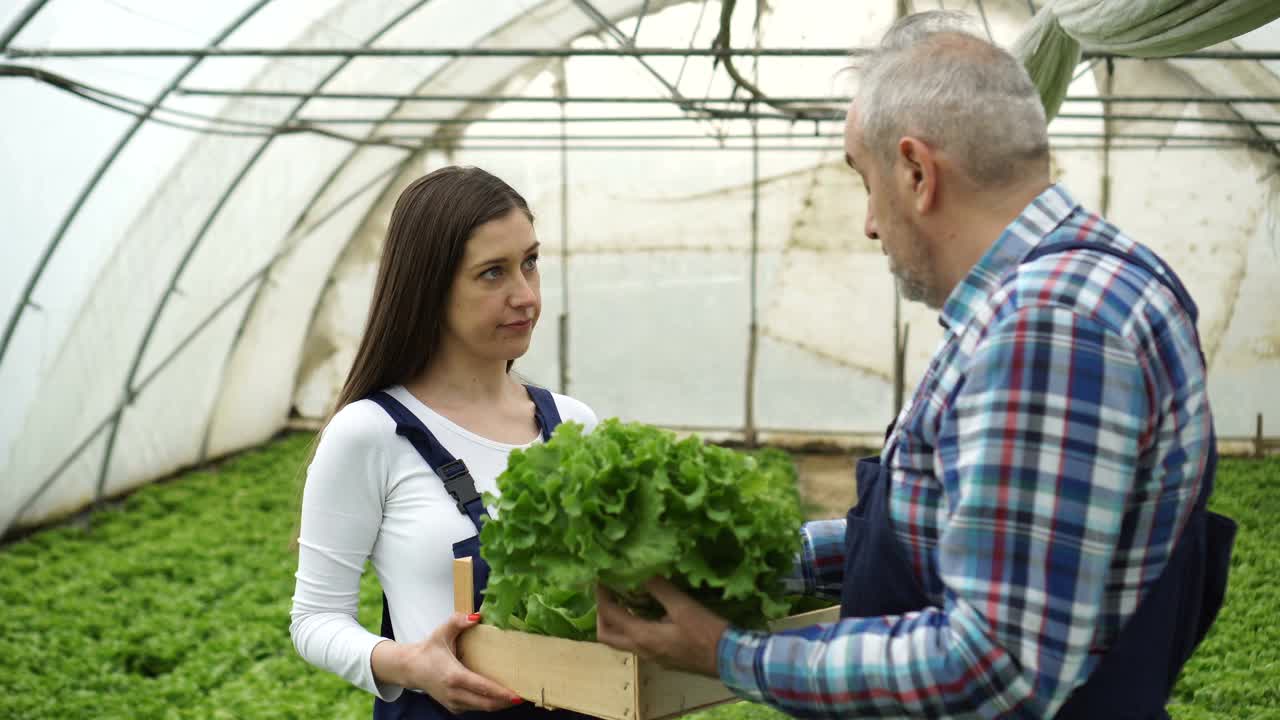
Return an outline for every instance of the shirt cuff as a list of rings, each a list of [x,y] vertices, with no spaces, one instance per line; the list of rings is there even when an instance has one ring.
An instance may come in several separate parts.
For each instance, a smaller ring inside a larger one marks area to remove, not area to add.
[[[722,634],[717,647],[718,669],[720,678],[725,685],[738,696],[749,701],[760,703],[764,701],[764,694],[757,668],[762,666],[759,659],[764,651],[769,635],[763,632],[744,630],[730,627]]]
[[[405,689],[397,684],[378,682],[372,668],[372,656],[374,647],[381,643],[390,640],[379,636],[373,636],[367,650],[365,666],[367,674],[360,684],[363,689],[372,693],[385,702],[396,702]]]
[[[806,595],[811,593],[812,584],[807,581],[803,552],[796,555],[791,570],[782,577],[783,589],[785,593],[795,595]],[[808,543],[806,535],[803,542]]]

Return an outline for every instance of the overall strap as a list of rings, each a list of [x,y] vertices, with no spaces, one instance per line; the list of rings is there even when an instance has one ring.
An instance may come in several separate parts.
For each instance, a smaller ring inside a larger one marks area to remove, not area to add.
[[[547,389],[531,385],[526,385],[526,390],[535,406],[535,418],[538,424],[544,441],[549,441],[556,428],[562,421],[552,393]]]
[[[1103,242],[1087,240],[1068,240],[1037,245],[1021,260],[1023,264],[1047,255],[1075,250],[1089,250],[1117,257],[1125,263],[1139,267],[1168,289],[1191,319],[1193,326],[1198,322],[1198,309],[1182,282],[1168,265],[1157,259],[1158,266],[1135,254]],[[1209,454],[1203,478],[1201,492],[1195,504],[1196,511],[1204,511],[1212,491],[1218,456],[1215,430],[1210,423]],[[1207,365],[1197,331],[1195,338],[1198,352],[1207,374]]]
[[[1176,274],[1166,264],[1157,260],[1158,265],[1154,265],[1140,256],[1103,242],[1084,240],[1072,240],[1040,244],[1033,248],[1022,260],[1022,265],[1044,256],[1074,250],[1089,250],[1113,256],[1128,264],[1138,266],[1171,291],[1179,303],[1188,314],[1194,325],[1198,320],[1198,308]]]
[[[459,511],[470,519],[478,532],[488,514],[468,468],[463,461],[455,458],[439,442],[418,417],[396,399],[385,392],[380,391],[371,394],[366,398],[380,405],[396,423],[396,433],[406,438],[443,483],[446,490],[453,499]]]

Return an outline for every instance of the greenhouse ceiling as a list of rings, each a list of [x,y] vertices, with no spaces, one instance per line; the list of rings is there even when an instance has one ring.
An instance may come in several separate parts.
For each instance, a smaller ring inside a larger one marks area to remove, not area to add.
[[[272,0],[201,3],[148,0],[45,0],[0,4],[0,85],[5,107],[0,153],[8,172],[0,189],[7,224],[0,276],[0,530],[46,521],[189,466],[261,443],[294,421],[323,419],[359,330],[391,201],[408,180],[449,162],[483,165],[508,178],[531,199],[548,253],[547,317],[565,318],[544,328],[521,371],[552,386],[569,387],[607,414],[711,432],[767,432],[846,437],[873,435],[893,413],[895,392],[921,374],[938,328],[925,308],[899,307],[879,250],[857,236],[859,184],[839,167],[849,62],[902,11],[940,6],[937,2],[781,0],[759,3],[659,0]],[[1262,414],[1280,418],[1280,330],[1276,318],[1280,136],[1280,24],[1272,21],[1193,50],[1134,60],[1133,51],[1084,47],[1051,130],[1057,174],[1088,202],[1175,261],[1202,304],[1216,410],[1224,436],[1251,437]],[[978,30],[1011,47],[1054,4],[973,0],[945,4],[971,14]],[[619,317],[651,329],[623,342],[609,334]],[[900,368],[891,349],[909,337]],[[623,383],[621,366],[646,369]]]

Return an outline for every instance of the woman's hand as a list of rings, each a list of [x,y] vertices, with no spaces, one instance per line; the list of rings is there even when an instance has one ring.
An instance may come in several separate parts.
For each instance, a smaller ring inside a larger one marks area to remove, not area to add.
[[[455,714],[466,711],[493,711],[508,708],[523,702],[515,693],[497,683],[467,669],[457,658],[457,639],[460,634],[479,622],[480,614],[467,615],[455,613],[426,639],[417,643],[406,644],[387,641],[375,646],[372,661],[374,673],[379,679],[409,688],[421,689],[429,694],[449,711]]]

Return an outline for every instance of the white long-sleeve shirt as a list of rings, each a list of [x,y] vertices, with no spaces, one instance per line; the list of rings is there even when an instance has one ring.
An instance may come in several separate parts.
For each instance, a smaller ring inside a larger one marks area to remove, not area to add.
[[[302,502],[299,559],[290,631],[296,649],[307,662],[339,675],[355,685],[388,701],[394,701],[404,689],[375,681],[371,665],[372,650],[383,638],[364,629],[357,620],[360,577],[369,558],[392,609],[392,625],[397,641],[414,643],[425,638],[453,612],[452,545],[476,534],[472,522],[459,511],[440,480],[406,438],[396,435],[396,424],[382,408],[368,399],[344,406],[327,425],[308,470]],[[470,432],[427,407],[401,385],[385,391],[414,413],[453,456],[466,462],[479,492],[498,493],[495,478],[506,468],[509,452],[541,442],[541,437],[521,446],[496,442]],[[553,396],[562,420],[580,422],[590,431],[598,421],[592,410],[578,400],[557,394]]]

